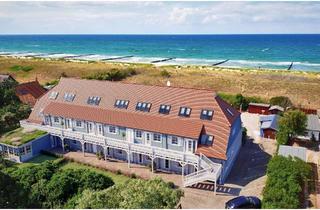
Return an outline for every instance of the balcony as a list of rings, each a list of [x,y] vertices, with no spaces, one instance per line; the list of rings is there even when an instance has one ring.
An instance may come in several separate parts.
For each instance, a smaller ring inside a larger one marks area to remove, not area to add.
[[[123,150],[135,153],[147,155],[153,158],[161,158],[193,165],[198,167],[199,162],[199,158],[197,155],[189,153],[180,152],[142,144],[136,144],[126,141],[104,136],[99,136],[92,134],[79,132],[61,128],[58,128],[46,125],[42,125],[28,122],[24,121],[20,121],[20,126],[27,128],[31,128],[46,131],[52,135],[57,136],[64,138],[72,139],[87,143],[90,143],[103,146],[104,147],[109,147]]]

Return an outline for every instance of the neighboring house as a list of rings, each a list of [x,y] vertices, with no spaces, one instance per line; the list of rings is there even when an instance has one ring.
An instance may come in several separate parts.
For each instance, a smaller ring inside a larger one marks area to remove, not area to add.
[[[41,86],[37,80],[34,81],[20,84],[16,86],[16,94],[19,98],[21,102],[29,105],[32,107],[34,106],[36,102],[42,95],[46,93],[47,90]]]
[[[42,150],[47,150],[51,148],[51,143],[49,137],[51,137],[47,134],[30,141],[30,142],[19,145],[12,145],[1,142],[0,143],[0,153],[2,153],[3,151],[4,156],[8,159],[15,162],[23,162],[27,161],[40,154]]]
[[[249,113],[260,114],[268,114],[270,106],[270,104],[256,103],[249,103],[248,110]]]
[[[278,124],[279,116],[277,115],[266,115],[264,116],[260,116],[260,136],[266,138],[272,139],[276,139],[276,134],[278,130]]]
[[[242,131],[240,113],[213,92],[209,90],[189,89],[185,88],[152,86],[114,82],[76,79],[70,78],[61,78],[59,84],[38,100],[29,118],[25,121],[21,121],[21,126],[47,131],[50,135],[52,147],[57,147],[66,150],[100,153],[107,157],[128,161],[128,165],[135,163],[149,166],[154,170],[161,170],[183,174],[184,186],[190,186],[199,182],[209,180],[223,184],[227,177],[236,159],[241,146]]]
[[[306,153],[307,155],[307,149],[303,147],[299,147],[283,145],[280,145],[278,154],[282,156],[287,157],[292,156],[290,157],[295,157],[299,158],[305,162],[306,162],[307,158]]]
[[[274,114],[279,115],[284,112],[284,108],[280,106],[276,105],[274,105],[270,107],[268,113],[270,114]]]
[[[310,140],[315,139],[313,140],[319,141],[320,139],[320,123],[319,116],[314,114],[308,114],[307,117],[307,125],[305,133],[303,136],[298,136],[299,139],[304,140]]]
[[[0,74],[0,83],[1,83],[7,80],[16,81],[11,75],[5,74]]]
[[[266,115],[273,114],[282,114],[280,113],[284,112],[284,108],[280,106],[276,105],[271,106],[270,104],[256,103],[249,103],[248,110],[249,113],[260,114]]]

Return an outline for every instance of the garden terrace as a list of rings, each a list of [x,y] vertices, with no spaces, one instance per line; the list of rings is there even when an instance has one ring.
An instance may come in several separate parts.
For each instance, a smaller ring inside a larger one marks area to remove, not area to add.
[[[18,128],[18,129],[13,130],[3,134],[0,138],[0,143],[1,143],[14,146],[19,146],[27,143],[42,136],[46,134],[48,132],[37,130],[31,130],[22,128]]]

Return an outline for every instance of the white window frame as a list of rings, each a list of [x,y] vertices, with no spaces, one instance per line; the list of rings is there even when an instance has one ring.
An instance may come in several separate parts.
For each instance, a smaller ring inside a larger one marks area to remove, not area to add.
[[[135,138],[138,139],[142,139],[143,132],[140,130],[135,130]],[[138,137],[137,134],[140,133],[140,134]]]
[[[83,127],[83,122],[80,120],[76,120],[75,125],[76,123],[76,127],[80,128]],[[80,122],[80,125],[78,125],[78,122]]]
[[[171,145],[178,146],[180,145],[180,142],[179,137],[175,136],[170,136],[171,144]],[[173,138],[176,138],[177,142],[176,144],[174,143],[173,142]]]
[[[60,118],[58,117],[54,117],[54,121],[53,119],[54,123],[60,123]],[[56,120],[57,118],[57,122]]]
[[[162,135],[158,133],[154,133],[153,136],[152,140],[156,142],[162,142]],[[156,136],[159,135],[160,136],[160,140],[155,140],[155,136]]]
[[[117,129],[116,126],[108,126],[108,132],[112,134],[116,134],[117,133]],[[114,132],[111,131],[110,128],[114,128]]]

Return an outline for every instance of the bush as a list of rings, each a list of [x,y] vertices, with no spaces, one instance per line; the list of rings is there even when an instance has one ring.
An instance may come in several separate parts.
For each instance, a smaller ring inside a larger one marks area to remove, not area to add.
[[[29,66],[25,66],[16,65],[12,66],[10,68],[11,71],[19,72],[18,71],[28,72],[34,69],[32,68],[34,67]]]
[[[119,168],[116,172],[117,175],[121,175],[122,173],[122,172]]]
[[[130,177],[134,179],[138,178],[136,177],[138,176],[134,173],[129,175],[131,176]]]
[[[160,73],[161,76],[165,78],[167,78],[171,77],[171,74],[166,70],[162,70]]]
[[[95,73],[84,78],[89,79],[101,80],[116,81],[120,81],[127,78],[128,77],[133,76],[137,74],[137,72],[135,69],[131,69],[123,70],[112,69],[112,70],[105,72],[101,72]]]
[[[284,114],[279,120],[279,130],[276,137],[278,144],[287,144],[287,143],[289,139],[298,135],[304,134],[307,124],[307,119],[306,115],[302,112],[297,110],[292,110],[285,113]]]
[[[82,193],[82,197],[78,201],[77,208],[120,208],[143,209],[154,209],[175,208],[176,204],[180,201],[180,199],[183,195],[182,191],[173,189],[166,183],[160,179],[150,180],[146,181],[138,179],[133,179],[123,184],[116,185],[112,187],[105,190],[99,191],[91,191],[87,190]]]
[[[0,172],[0,208],[7,209],[25,208],[29,206],[29,202],[27,193],[19,183],[7,174],[6,174],[1,171]]]
[[[270,102],[271,105],[278,105],[282,107],[286,110],[288,107],[292,107],[293,105],[291,101],[288,97],[284,96],[275,96],[277,97],[272,97],[269,102]]]
[[[246,97],[241,94],[232,95],[234,94],[232,94],[218,93],[219,97],[226,101],[230,104],[235,108],[239,110],[241,108],[242,110],[240,111],[246,111],[248,108],[250,102],[259,103],[265,103],[265,100],[262,99],[258,97]]]
[[[307,180],[310,176],[312,171],[311,166],[301,160],[296,158],[294,159],[290,157],[288,158],[281,156],[276,155],[272,158],[268,164],[267,171],[267,178],[266,185],[263,191],[263,198],[262,207],[265,208],[300,208],[304,207],[300,203],[300,197],[303,196],[303,185]]]

